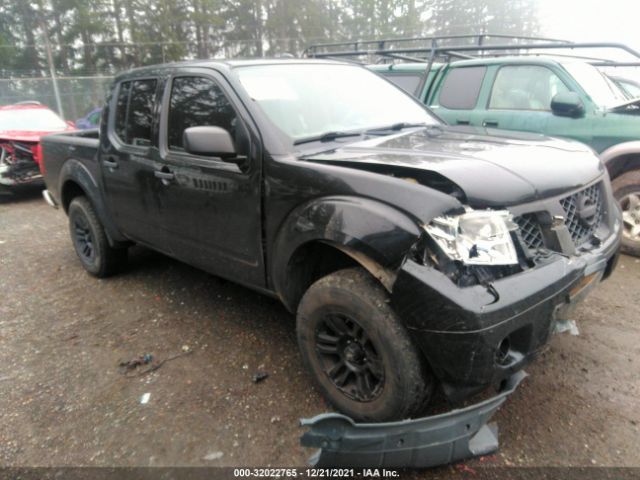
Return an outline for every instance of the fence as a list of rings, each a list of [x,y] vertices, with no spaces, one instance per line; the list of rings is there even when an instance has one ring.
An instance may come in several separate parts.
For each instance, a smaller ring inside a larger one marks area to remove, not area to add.
[[[57,81],[60,94],[62,112],[58,112],[67,120],[74,120],[83,116],[94,108],[103,104],[106,95],[109,90],[113,76],[97,76],[58,77]],[[38,101],[55,111],[59,110],[56,100],[53,85],[51,78],[33,77],[29,78],[0,78],[0,105],[12,104],[23,101]]]

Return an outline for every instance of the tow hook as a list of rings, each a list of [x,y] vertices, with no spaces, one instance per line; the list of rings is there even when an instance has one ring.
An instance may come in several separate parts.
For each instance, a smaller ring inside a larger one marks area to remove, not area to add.
[[[498,395],[473,405],[441,414],[415,419],[383,423],[357,423],[347,416],[335,413],[327,413],[299,421],[302,426],[311,428],[300,437],[302,446],[319,448],[309,460],[311,466],[321,467],[388,468],[423,468],[439,466],[494,452],[499,447],[497,425],[486,423],[527,375],[523,370],[506,379]]]

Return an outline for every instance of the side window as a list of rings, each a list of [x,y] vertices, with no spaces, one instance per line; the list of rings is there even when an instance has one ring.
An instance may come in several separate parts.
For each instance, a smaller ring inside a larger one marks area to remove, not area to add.
[[[127,144],[139,146],[150,146],[151,140],[153,114],[157,81],[155,80],[139,80],[132,83],[128,113],[126,141]]]
[[[248,152],[248,139],[245,129],[239,120],[233,107],[219,86],[210,79],[202,77],[178,77],[173,80],[171,89],[168,122],[168,149],[179,151],[183,149],[183,134],[185,129],[195,126],[216,126],[226,129],[235,140],[237,152],[244,153]]]
[[[447,73],[439,97],[439,103],[443,108],[458,110],[469,110],[475,108],[486,70],[486,66],[479,66],[475,67],[466,67],[452,68]]]
[[[559,77],[551,70],[543,66],[525,65],[517,66],[505,66],[500,68],[495,79],[489,104],[489,109],[529,110],[542,111],[549,111],[552,98],[558,93],[570,91]]]
[[[151,144],[151,137],[157,80],[137,80],[132,82],[123,82],[120,86],[116,103],[115,120],[115,132],[122,142],[126,144],[140,146],[147,146]]]
[[[115,133],[123,142],[126,137],[126,118],[131,82],[123,82],[119,87],[115,113]]]
[[[408,93],[412,95],[415,95],[422,76],[421,74],[416,74],[412,75],[408,74],[383,74],[383,76]]]

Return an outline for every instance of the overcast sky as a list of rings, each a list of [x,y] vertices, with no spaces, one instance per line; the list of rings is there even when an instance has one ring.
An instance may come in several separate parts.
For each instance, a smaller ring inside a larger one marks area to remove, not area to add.
[[[541,35],[555,38],[581,42],[617,42],[626,44],[633,49],[640,51],[640,28],[638,28],[638,19],[640,19],[640,0],[539,0],[539,18],[541,26]],[[598,56],[625,61],[639,61],[623,52],[599,49],[601,50],[584,50],[580,53],[586,55]],[[618,76],[632,78],[640,82],[640,67],[620,67],[607,69],[608,72]]]
[[[638,23],[640,16],[640,1],[635,0],[539,0],[539,16],[543,35],[576,41],[605,41],[625,43],[636,50],[640,50],[640,29]]]

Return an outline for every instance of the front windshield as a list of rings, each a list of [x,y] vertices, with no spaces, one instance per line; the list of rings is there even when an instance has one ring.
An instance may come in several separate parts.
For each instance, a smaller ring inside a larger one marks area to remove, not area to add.
[[[60,117],[50,110],[42,108],[15,108],[17,109],[0,110],[0,131],[21,131],[36,132],[64,130],[69,127]]]
[[[633,99],[640,98],[640,85],[633,81],[619,78],[614,79],[614,81],[619,88],[626,94],[627,98],[631,100]]]
[[[596,104],[604,108],[608,108],[623,103],[627,100],[624,95],[614,83],[603,74],[595,67],[587,63],[573,62],[563,64],[563,67],[571,74]]]
[[[249,95],[257,103],[276,126],[294,140],[309,138],[331,132],[357,131],[390,126],[394,124],[432,124],[439,123],[423,107],[402,91],[377,75],[363,68],[349,65],[319,64],[284,64],[241,67],[237,69],[238,77]]]

